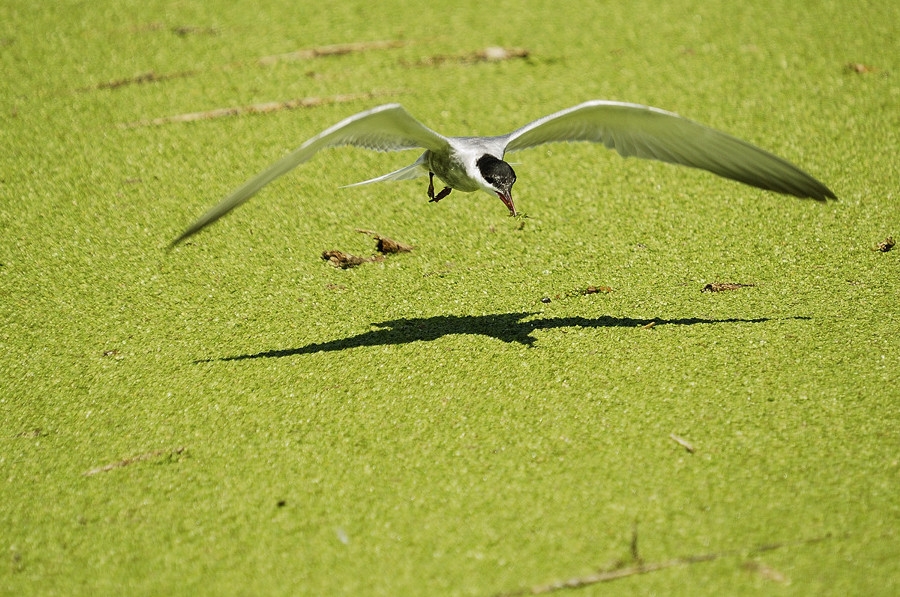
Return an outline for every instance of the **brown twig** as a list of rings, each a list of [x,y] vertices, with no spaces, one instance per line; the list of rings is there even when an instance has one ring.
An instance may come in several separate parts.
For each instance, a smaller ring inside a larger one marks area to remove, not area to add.
[[[219,35],[219,29],[212,27],[206,27],[183,25],[181,26],[175,26],[170,28],[171,32],[180,37],[185,37],[189,35],[213,35],[211,36]]]
[[[350,94],[344,94],[326,97],[309,97],[280,101],[255,104],[244,106],[222,108],[200,112],[196,112],[119,124],[119,128],[132,128],[148,126],[156,126],[174,123],[179,123],[250,114],[259,114],[292,109],[313,107],[336,103],[341,103],[364,99],[369,99],[380,96],[396,94],[400,91],[379,91],[373,92]]]
[[[692,454],[695,452],[694,446],[686,440],[678,436],[673,433],[669,437],[674,441],[681,446],[687,451]]]
[[[404,46],[409,42],[398,40],[383,40],[385,41],[357,42],[321,46],[303,49],[291,52],[262,57],[258,59],[259,64],[268,66],[280,61],[290,61],[307,60],[322,57],[335,56],[372,50],[394,48]]]
[[[160,74],[153,71],[149,71],[135,76],[108,81],[89,86],[76,89],[77,92],[85,92],[97,90],[112,89],[130,85],[137,85],[158,82],[180,78],[184,78],[196,75],[196,71],[184,71],[172,73]]]
[[[639,565],[643,563],[643,558],[640,556],[638,542],[638,527],[636,519],[632,526],[632,535],[630,547],[632,561]]]
[[[449,55],[436,55],[424,58],[411,65],[412,66],[437,66],[447,63],[470,64],[482,62],[499,62],[519,58],[528,58],[530,54],[529,50],[522,48],[507,48],[492,46],[479,51],[471,52],[465,54]]]
[[[151,452],[128,458],[102,466],[91,469],[82,474],[85,476],[91,476],[103,472],[108,472],[115,469],[125,467],[135,463],[153,459],[161,456],[178,455],[185,451],[186,447],[178,447],[173,450],[158,450]]]
[[[675,558],[659,562],[645,563],[639,561],[632,566],[603,570],[587,575],[521,589],[506,593],[502,593],[497,597],[517,597],[523,595],[532,595],[545,594],[561,590],[581,588],[587,586],[658,571],[670,568],[717,560],[722,558],[746,554],[757,554],[777,550],[785,547],[807,545],[821,542],[833,537],[829,534],[822,537],[759,546],[748,550],[730,550]],[[636,551],[636,542],[633,535],[633,556]]]

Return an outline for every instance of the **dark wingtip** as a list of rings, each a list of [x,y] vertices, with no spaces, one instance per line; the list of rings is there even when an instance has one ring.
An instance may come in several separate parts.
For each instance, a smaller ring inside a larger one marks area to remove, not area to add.
[[[170,252],[177,246],[182,242],[193,235],[199,230],[196,226],[192,226],[185,230],[177,237],[167,244],[166,252]]]
[[[824,203],[830,200],[838,201],[838,198],[835,193],[825,186],[823,184],[821,189],[817,189],[817,193],[810,196],[815,200]]]

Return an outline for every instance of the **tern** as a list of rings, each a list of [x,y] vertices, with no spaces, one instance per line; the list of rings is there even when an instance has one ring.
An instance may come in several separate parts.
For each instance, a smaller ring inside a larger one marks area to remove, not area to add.
[[[446,137],[428,128],[413,117],[399,104],[382,105],[349,117],[315,136],[247,182],[205,213],[169,245],[174,246],[220,218],[255,195],[261,188],[327,148],[349,145],[378,151],[425,150],[414,163],[396,171],[348,186],[412,179],[426,174],[430,177],[427,193],[430,201],[438,202],[452,191],[471,192],[482,190],[502,201],[512,217],[517,215],[511,192],[516,179],[515,171],[504,159],[506,154],[554,142],[598,142],[626,157],[645,158],[707,170],[717,175],[770,191],[823,201],[837,197],[828,187],[786,160],[737,138],[659,108],[615,101],[593,100],[540,118],[506,135],[486,137]],[[434,182],[435,175],[447,186],[435,194]]]

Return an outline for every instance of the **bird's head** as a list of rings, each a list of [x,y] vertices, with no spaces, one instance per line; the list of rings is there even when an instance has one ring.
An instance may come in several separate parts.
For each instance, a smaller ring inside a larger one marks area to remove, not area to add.
[[[512,187],[516,180],[516,174],[508,163],[489,154],[485,154],[476,161],[476,165],[483,179],[482,186],[489,193],[497,195],[508,209],[511,216],[517,216],[511,193]]]

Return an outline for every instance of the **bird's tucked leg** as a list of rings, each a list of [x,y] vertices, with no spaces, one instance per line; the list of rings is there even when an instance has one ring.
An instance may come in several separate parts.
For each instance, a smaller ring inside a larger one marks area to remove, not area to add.
[[[446,187],[442,190],[435,196],[433,183],[434,173],[429,171],[429,184],[427,192],[429,198],[429,202],[437,202],[444,198],[450,194],[452,190],[450,187]]]

